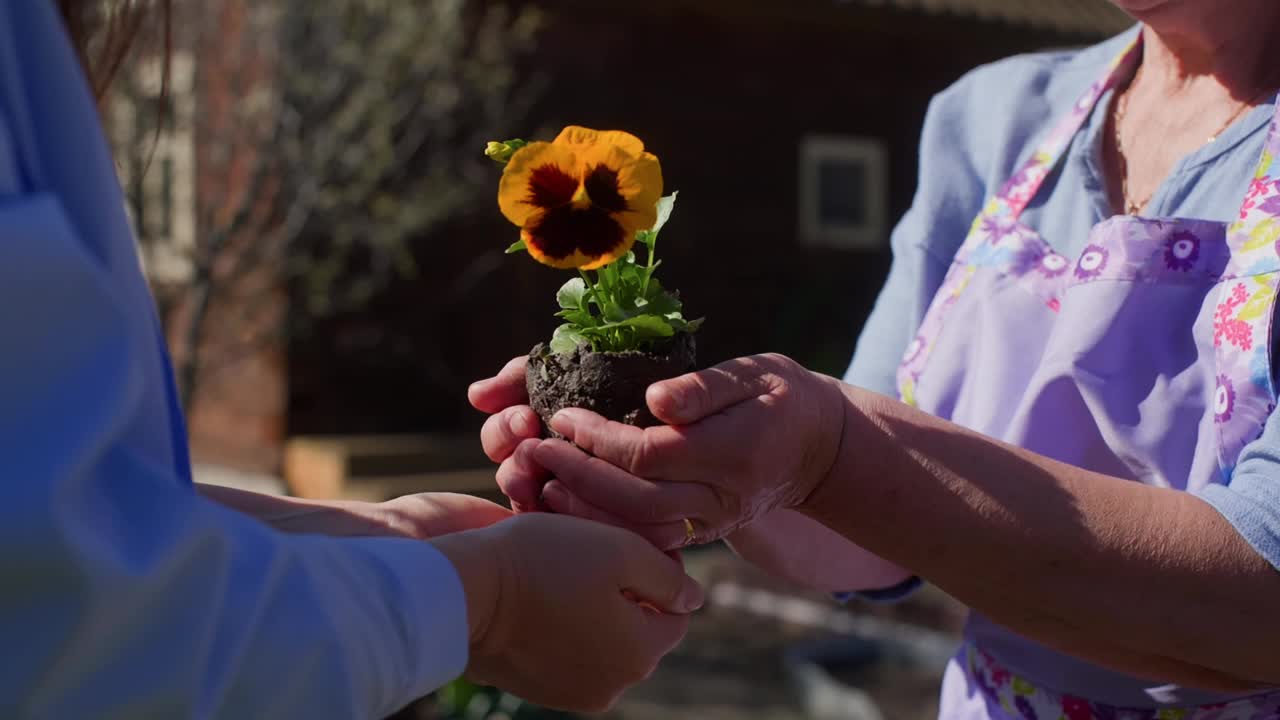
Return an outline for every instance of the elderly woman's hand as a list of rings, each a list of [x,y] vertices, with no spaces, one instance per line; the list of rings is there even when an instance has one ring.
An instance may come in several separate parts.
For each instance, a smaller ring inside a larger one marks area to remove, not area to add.
[[[476,382],[469,388],[468,397],[474,408],[490,415],[481,431],[481,442],[486,455],[499,466],[496,475],[496,481],[517,513],[543,509],[540,498],[543,486],[550,476],[532,460],[532,452],[542,434],[542,423],[536,412],[529,406],[525,376],[527,357],[521,356],[510,361],[496,376]]]
[[[554,477],[542,490],[542,501],[553,510],[629,527],[666,550],[721,538],[773,510],[798,506],[827,474],[836,460],[843,431],[844,403],[839,384],[779,355],[762,355],[733,361],[651,386],[646,397],[650,410],[667,425],[641,429],[609,421],[585,410],[567,409],[553,417],[551,427],[574,443],[552,440],[529,445],[532,461]]]

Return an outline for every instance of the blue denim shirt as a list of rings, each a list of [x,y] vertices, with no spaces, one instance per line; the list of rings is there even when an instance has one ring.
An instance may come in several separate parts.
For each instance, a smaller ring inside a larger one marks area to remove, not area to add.
[[[338,539],[285,535],[200,497],[191,484],[184,430],[159,329],[94,103],[52,0],[6,0],[0,4],[0,579],[0,635],[6,648],[0,666],[0,717],[85,718],[202,717],[382,717],[462,673],[467,659],[468,630],[462,586],[451,564],[428,544],[398,539]]]

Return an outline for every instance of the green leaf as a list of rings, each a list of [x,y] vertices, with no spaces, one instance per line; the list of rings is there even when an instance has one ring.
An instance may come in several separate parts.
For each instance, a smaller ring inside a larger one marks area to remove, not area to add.
[[[583,307],[583,302],[587,291],[585,282],[580,278],[572,278],[563,285],[557,293],[557,302],[561,308],[570,309],[578,309]]]
[[[656,293],[650,292],[650,296],[645,307],[646,312],[664,316],[672,314],[679,314],[682,310],[682,304],[672,293],[662,292]]]
[[[668,319],[650,313],[627,318],[621,321],[605,323],[595,327],[582,327],[577,329],[586,337],[600,337],[618,329],[627,328],[637,331],[638,336],[643,338],[660,337],[669,337],[675,333]]]
[[[635,241],[651,249],[658,234],[652,230],[642,230],[637,232]]]
[[[621,262],[616,264],[615,268],[617,275],[620,280],[635,279],[639,277],[644,268],[633,262]]]
[[[650,313],[629,318],[619,322],[611,324],[612,327],[623,327],[632,328],[638,331],[638,335],[642,337],[670,337],[674,334],[674,330],[669,322],[664,318]]]
[[[674,191],[671,195],[661,198],[657,205],[657,220],[651,231],[655,237],[658,234],[669,220],[673,212],[678,193]]]
[[[605,266],[598,271],[599,275],[608,287],[616,287],[619,270],[619,262],[615,262]]]
[[[585,336],[574,326],[570,324],[565,324],[557,327],[549,344],[552,351],[557,354],[570,354],[576,350],[579,345],[589,342]]]
[[[597,324],[596,318],[585,309],[564,309],[554,314],[558,317],[564,319],[567,323],[581,327],[590,327]]]
[[[698,318],[686,323],[685,331],[691,334],[696,332],[703,324],[706,318]]]
[[[522,239],[509,246],[505,251],[505,254],[512,254],[528,250],[525,241]]]
[[[639,336],[670,337],[674,335],[675,330],[666,319],[656,315],[645,314],[637,316],[623,322],[624,326],[636,329]]]
[[[606,301],[603,310],[603,316],[608,322],[606,326],[617,326],[616,324],[631,318],[631,315],[625,311],[623,307],[610,299]]]

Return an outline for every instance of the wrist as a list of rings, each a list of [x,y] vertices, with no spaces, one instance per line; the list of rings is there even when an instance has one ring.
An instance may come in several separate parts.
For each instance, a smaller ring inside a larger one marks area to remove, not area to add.
[[[803,513],[818,493],[838,475],[845,449],[848,445],[845,440],[849,424],[849,401],[846,395],[846,386],[837,379],[818,373],[811,373],[817,387],[818,406],[823,409],[818,415],[818,420],[811,432],[810,450],[808,456],[813,459],[803,491],[790,508]]]
[[[856,476],[858,466],[853,456],[855,450],[861,443],[861,454],[868,452],[864,438],[852,438],[857,427],[864,423],[866,415],[860,407],[857,390],[833,378],[820,376],[827,386],[826,391],[835,403],[839,418],[826,424],[826,428],[837,428],[833,434],[828,429],[825,441],[830,448],[829,459],[803,499],[794,509],[800,513],[814,517],[822,515],[818,511],[828,504],[829,497],[835,489],[847,484]]]
[[[263,494],[216,486],[197,484],[196,488],[204,497],[222,506],[251,517],[281,532],[293,534],[323,535],[333,537],[357,537],[404,536],[380,504],[352,501],[330,500],[314,500]]]
[[[293,534],[309,534],[336,537],[375,537],[399,536],[381,520],[372,504],[321,504],[317,503],[269,520],[276,529]]]
[[[502,583],[500,565],[502,555],[492,538],[492,533],[484,530],[478,530],[440,536],[429,541],[453,566],[461,581],[466,599],[469,642],[473,658],[483,653],[484,648],[491,644],[489,640],[499,604]]]

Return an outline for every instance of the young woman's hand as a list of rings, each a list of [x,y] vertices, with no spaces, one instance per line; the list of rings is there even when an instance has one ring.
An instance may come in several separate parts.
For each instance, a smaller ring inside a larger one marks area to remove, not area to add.
[[[467,675],[477,682],[498,686],[540,706],[592,713],[610,708],[625,689],[649,676],[662,658],[682,640],[688,625],[687,615],[702,605],[703,590],[671,559],[631,532],[576,518],[531,512],[483,529],[444,536],[432,541],[457,567],[467,595],[471,633],[471,657]],[[652,605],[658,612],[643,608],[641,603]]]
[[[322,535],[333,537],[362,537],[383,536],[427,539],[446,534],[485,527],[510,517],[511,511],[487,500],[469,495],[446,493],[419,493],[377,503],[345,500],[312,500],[264,494],[211,485],[197,485],[199,492],[208,499],[247,515],[286,533]]]

